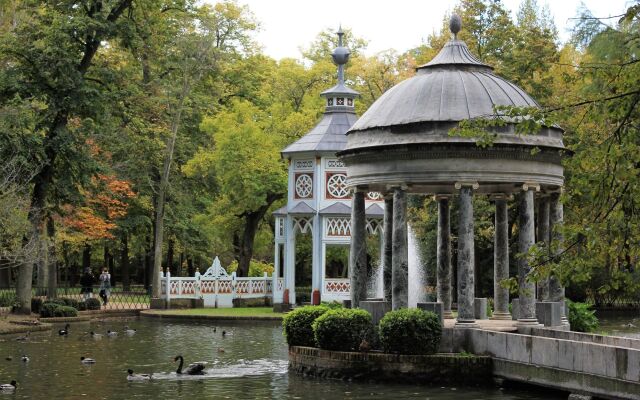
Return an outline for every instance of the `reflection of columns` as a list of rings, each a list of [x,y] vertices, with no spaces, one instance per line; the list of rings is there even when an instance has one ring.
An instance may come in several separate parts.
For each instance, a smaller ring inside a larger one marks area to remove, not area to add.
[[[473,197],[473,190],[478,188],[477,183],[456,183],[455,187],[460,190],[459,197],[459,217],[457,265],[458,283],[458,315],[456,326],[462,327],[469,326],[476,326],[474,314],[474,265],[475,261],[474,246],[474,221],[472,195]]]
[[[534,211],[534,191],[539,188],[534,185],[528,184],[523,184],[523,191],[520,195],[519,214],[519,237],[518,252],[520,256],[517,263],[518,267],[519,299],[520,311],[518,321],[520,325],[537,325],[535,309],[536,296],[534,283],[527,279],[531,268],[528,261],[528,251],[535,242]]]
[[[549,221],[551,238],[551,242],[554,247],[552,254],[554,256],[560,255],[563,250],[563,235],[560,229],[563,222],[563,205],[560,201],[560,193],[552,193],[550,197],[550,215]],[[565,301],[565,290],[558,278],[553,274],[549,279],[549,295],[550,301],[557,302]],[[563,324],[568,324],[568,320],[563,306],[561,309]],[[556,262],[559,260],[553,260]]]
[[[508,288],[502,287],[501,283],[509,278],[509,251],[508,228],[508,220],[507,197],[503,194],[493,196],[495,203],[495,223],[494,246],[494,310],[492,319],[500,320],[502,319],[511,320],[511,316],[508,309],[509,303],[509,292]]]
[[[538,243],[543,242],[547,251],[549,247],[549,221],[550,203],[548,195],[543,195],[539,198],[538,207],[538,236],[537,241]],[[543,278],[538,283],[538,291],[537,293],[539,301],[549,301],[549,282],[548,278]]]
[[[406,208],[407,207],[405,190],[398,187],[394,188],[393,201],[392,258],[392,309],[395,310],[408,307],[408,254]]]
[[[437,195],[435,198],[438,203],[437,251],[437,301],[443,304],[443,318],[454,318],[451,309],[451,250],[450,227],[450,213],[449,202],[450,196],[446,195]]]
[[[393,224],[393,194],[389,194],[385,196],[384,210],[383,231],[383,293],[385,301],[391,301],[392,297],[392,246]]]
[[[366,243],[365,239],[366,229],[365,202],[365,193],[360,190],[355,190],[353,194],[352,203],[351,226],[350,257],[349,262],[349,266],[351,306],[355,308],[359,306],[359,302],[366,299],[367,288],[366,251]]]

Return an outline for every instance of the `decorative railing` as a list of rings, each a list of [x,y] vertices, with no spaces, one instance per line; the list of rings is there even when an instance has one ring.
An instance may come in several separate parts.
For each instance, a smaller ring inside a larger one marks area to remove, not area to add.
[[[350,292],[350,280],[346,279],[326,278],[324,281],[324,285],[323,292],[324,294],[345,296],[349,296]]]
[[[163,298],[167,298],[167,287],[169,287],[168,299],[189,298],[202,298],[206,296],[219,296],[223,295],[235,298],[250,297],[264,297],[272,294],[273,283],[271,278],[265,273],[263,277],[236,277],[235,272],[230,275],[225,277],[198,275],[194,277],[171,277],[170,274],[163,275],[161,283],[161,294]]]

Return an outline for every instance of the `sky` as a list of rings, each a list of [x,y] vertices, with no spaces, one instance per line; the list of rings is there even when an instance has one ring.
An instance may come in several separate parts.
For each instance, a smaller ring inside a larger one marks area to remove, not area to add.
[[[276,59],[288,57],[300,58],[300,48],[308,47],[318,33],[330,28],[335,29],[341,24],[353,30],[354,34],[369,41],[365,54],[371,55],[384,50],[393,49],[402,52],[420,45],[429,34],[440,29],[443,15],[452,10],[457,1],[453,0],[238,0],[239,4],[247,5],[261,25],[260,31],[254,36],[266,54]],[[547,4],[558,28],[561,42],[567,40],[572,21],[568,19],[577,16],[577,9],[582,2],[591,10],[594,16],[605,17],[622,14],[631,1],[627,0],[547,0],[538,0],[539,5]],[[503,4],[515,15],[521,0],[503,0]],[[205,0],[212,3],[216,0]]]

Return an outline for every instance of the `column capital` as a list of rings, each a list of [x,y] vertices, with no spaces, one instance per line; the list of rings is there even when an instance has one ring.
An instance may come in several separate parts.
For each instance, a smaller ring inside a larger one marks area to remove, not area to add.
[[[488,197],[490,201],[503,200],[510,200],[512,199],[512,195],[511,194],[503,193],[490,193]]]
[[[405,183],[401,183],[403,184],[397,184],[387,185],[387,191],[392,193],[393,191],[397,189],[404,190],[406,191],[408,189],[408,185]]]
[[[479,186],[478,182],[468,181],[459,181],[454,184],[455,189],[459,190],[463,187],[470,187],[475,190],[476,190],[480,187]]]
[[[454,194],[450,194],[446,193],[448,194],[435,194],[433,197],[434,201],[444,200],[448,200],[452,198]]]
[[[352,186],[351,189],[353,193],[360,192],[367,193],[370,191],[368,186]]]
[[[522,185],[522,189],[523,191],[534,190],[535,192],[539,192],[540,190],[540,186],[538,183],[534,182],[524,182]]]

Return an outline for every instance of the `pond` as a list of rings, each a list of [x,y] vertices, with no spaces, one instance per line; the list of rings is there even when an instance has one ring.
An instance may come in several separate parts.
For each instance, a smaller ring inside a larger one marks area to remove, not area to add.
[[[600,325],[597,333],[613,336],[622,336],[631,338],[640,339],[640,311],[623,311],[625,312],[608,311],[595,313],[598,317]]]
[[[259,324],[172,322],[143,319],[133,319],[71,324],[69,337],[60,337],[57,332],[61,326],[50,332],[32,333],[30,342],[16,342],[16,335],[0,337],[0,383],[7,383],[14,379],[18,381],[18,389],[11,397],[17,399],[62,398],[115,399],[202,398],[259,399],[362,399],[366,398],[423,399],[554,399],[547,393],[525,390],[490,388],[437,387],[390,384],[353,383],[340,381],[305,378],[287,372],[287,349],[279,324],[263,322]],[[179,354],[184,356],[186,364],[197,361],[207,361],[206,376],[187,376],[174,374],[177,366],[172,359]],[[153,373],[154,380],[141,382],[129,382],[126,378],[128,367],[140,373]],[[103,333],[110,330],[120,331],[119,336],[94,339],[86,332],[93,331]],[[80,364],[80,356],[91,357],[97,361],[93,366]],[[137,329],[137,333],[132,336],[123,335],[122,330],[125,325]],[[26,364],[19,359],[24,354],[31,358]],[[222,330],[231,333],[225,337],[221,335]]]

